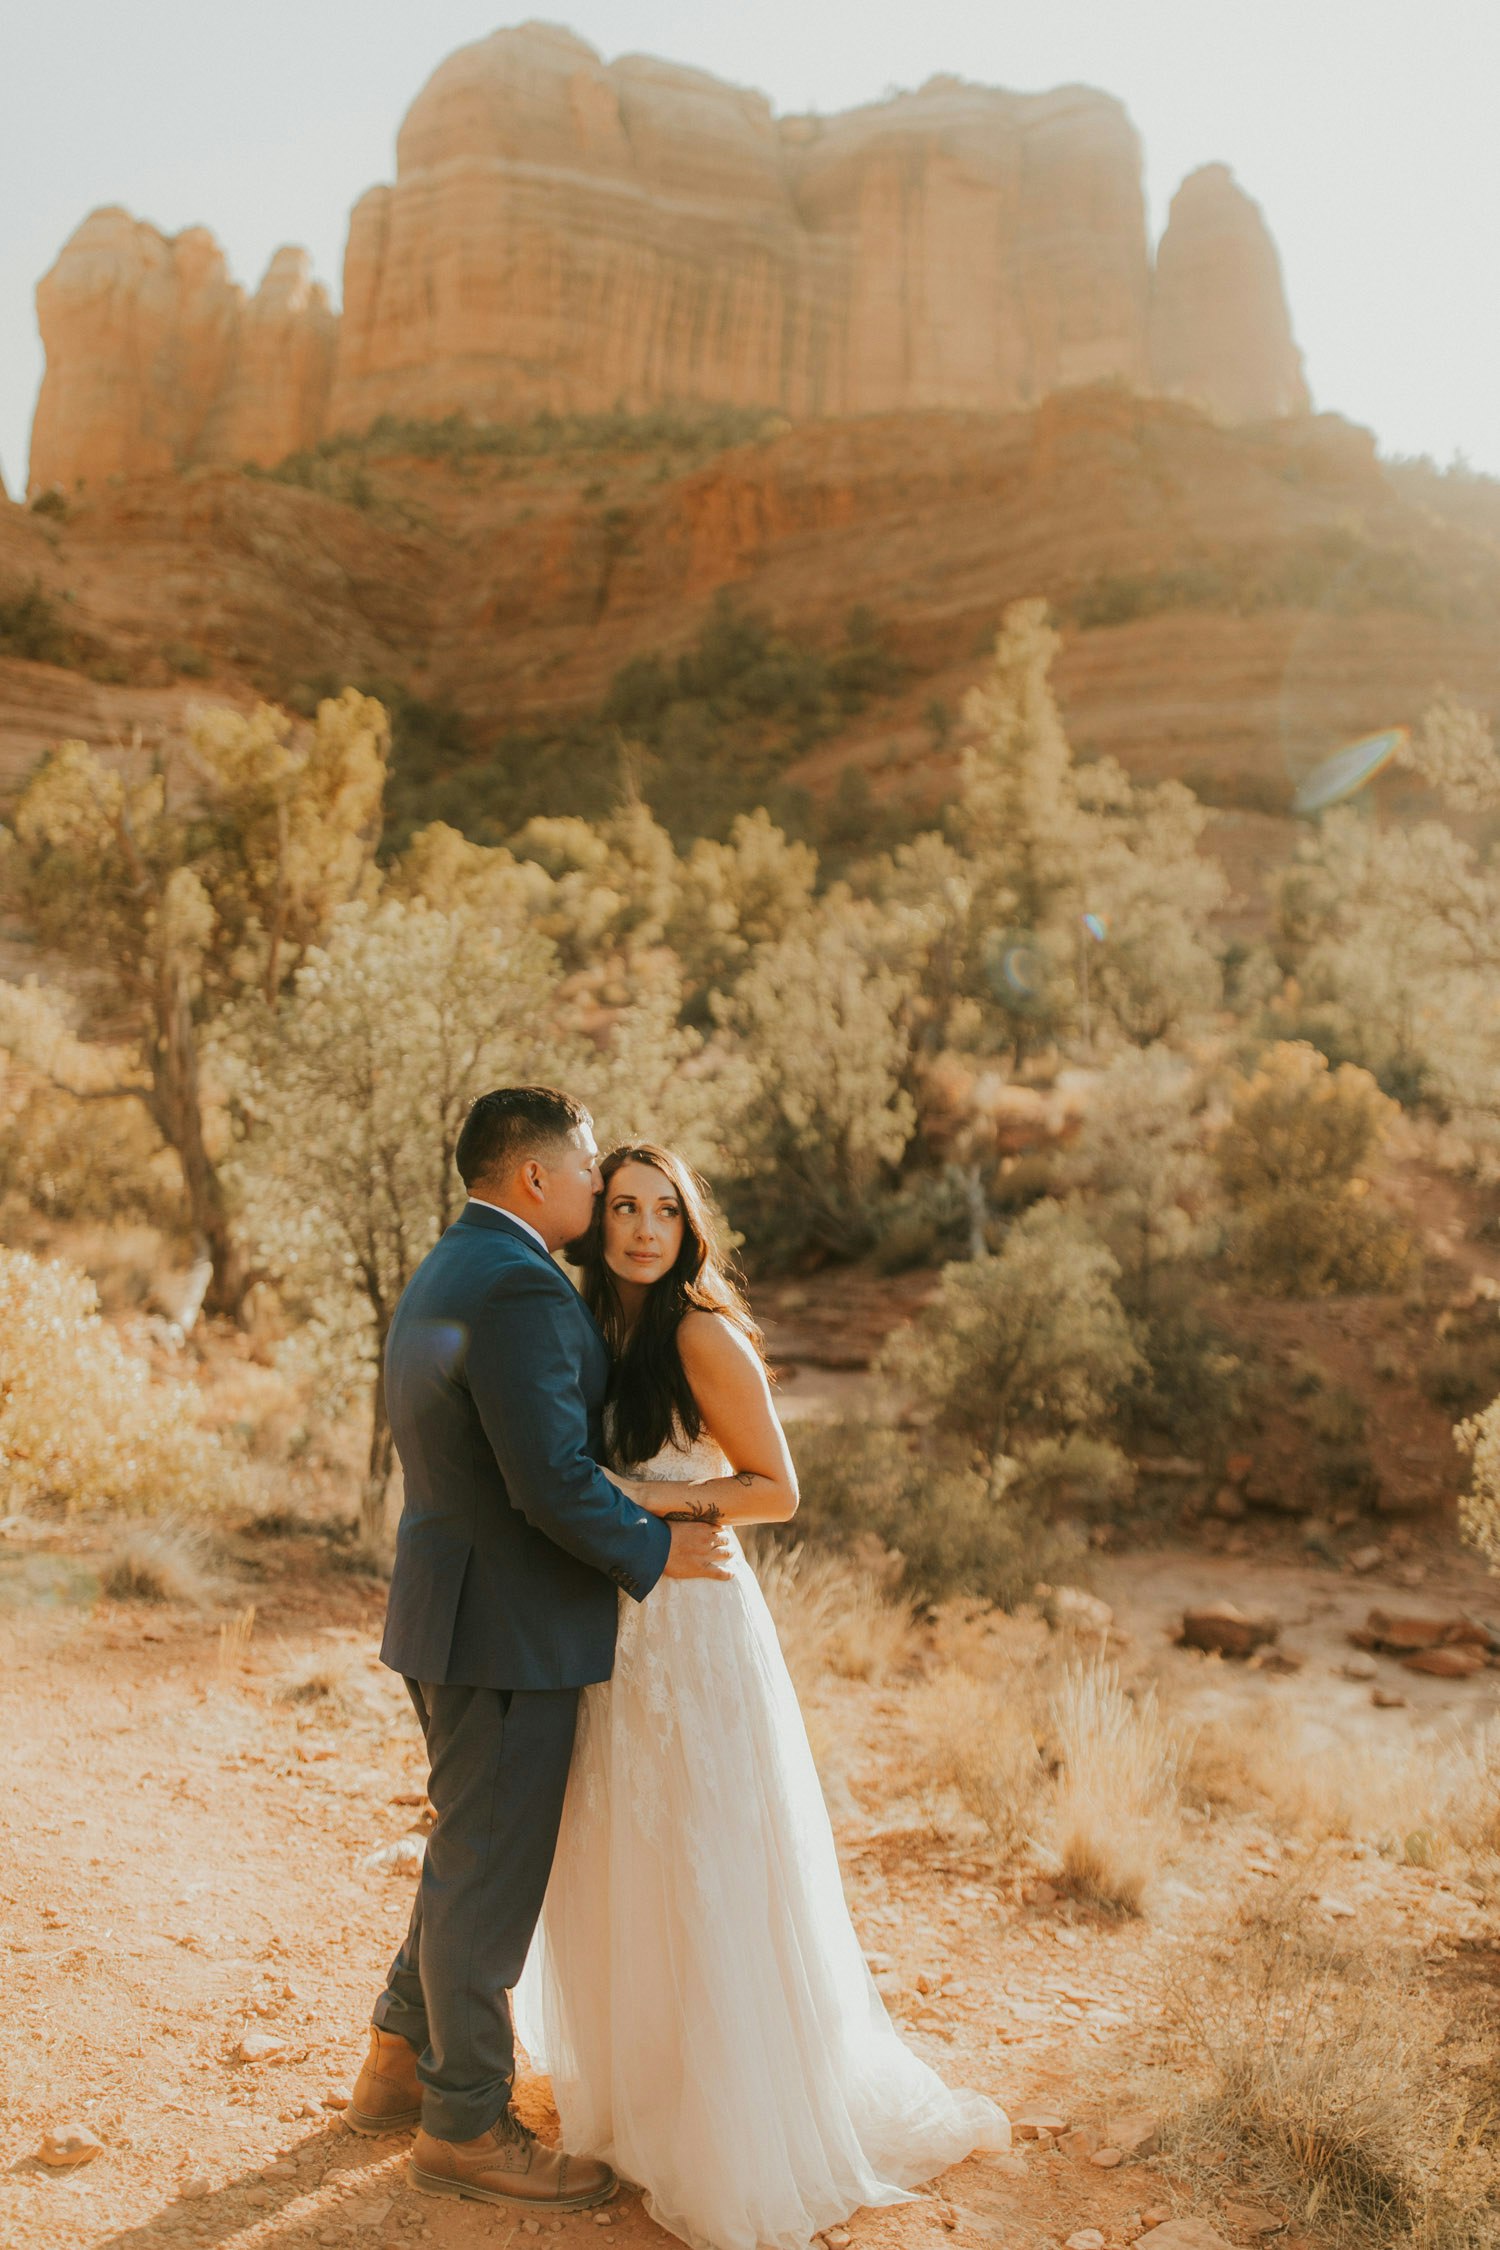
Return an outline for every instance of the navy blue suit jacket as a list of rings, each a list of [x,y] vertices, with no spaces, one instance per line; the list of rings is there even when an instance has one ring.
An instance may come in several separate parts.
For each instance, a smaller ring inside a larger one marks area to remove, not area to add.
[[[610,1367],[606,1345],[581,1296],[525,1230],[499,1210],[470,1203],[418,1268],[396,1308],[386,1350],[387,1401],[406,1486],[381,1655],[386,1665],[419,1682],[507,1689],[557,1689],[603,1681],[613,1670],[618,1588],[641,1600],[661,1576],[671,1543],[668,1525],[630,1503],[597,1465],[603,1451],[602,1410]]]

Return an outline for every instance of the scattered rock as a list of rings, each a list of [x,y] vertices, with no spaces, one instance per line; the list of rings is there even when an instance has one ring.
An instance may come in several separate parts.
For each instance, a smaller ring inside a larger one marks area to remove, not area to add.
[[[356,2226],[367,2228],[379,2225],[385,2220],[393,2207],[394,2199],[391,2195],[380,2195],[348,2205],[344,2214]]]
[[[245,2201],[250,2207],[260,2209],[269,2208],[276,2200],[273,2189],[263,2186],[256,2186],[245,2190]]]
[[[830,2246],[830,2250],[847,2250],[852,2239],[846,2228],[836,2227],[826,2231],[822,2239]]]
[[[344,2087],[337,2087],[329,2091],[322,2099],[322,2107],[323,2111],[341,2112],[349,2107],[352,2099],[352,2091]]]
[[[1324,1912],[1334,1919],[1356,1918],[1357,1908],[1347,1901],[1331,1896],[1326,1896],[1319,1899],[1318,1903]]]
[[[1483,1648],[1471,1645],[1443,1645],[1417,1651],[1401,1659],[1404,1668],[1436,1677],[1454,1679],[1467,1678],[1486,1667],[1486,1654]]]
[[[1069,2120],[1061,2113],[1050,2109],[1032,2108],[1021,2112],[1011,2120],[1014,2137],[1021,2140],[1033,2140],[1066,2132]]]
[[[1088,2160],[1098,2168],[1108,2170],[1118,2168],[1124,2161],[1123,2152],[1116,2147],[1104,2146],[1094,2150]]]
[[[1406,1708],[1408,1699],[1398,1691],[1382,1686],[1377,1686],[1372,1690],[1371,1701],[1376,1708],[1395,1709]]]
[[[1114,1622],[1114,1612],[1106,1602],[1080,1588],[1064,1585],[1055,1588],[1048,1599],[1047,1609],[1057,1627],[1104,1636],[1108,1633]]]
[[[425,1856],[426,1840],[423,1835],[401,1837],[368,1853],[359,1864],[364,1871],[391,1874],[406,1874],[420,1870]]]
[[[1273,1675],[1289,1675],[1298,1673],[1305,1668],[1306,1658],[1302,1652],[1269,1644],[1256,1649],[1248,1660],[1248,1668]]]
[[[1379,1568],[1385,1560],[1385,1550],[1377,1544],[1372,1543],[1353,1550],[1348,1557],[1349,1566],[1358,1573],[1363,1574]]]
[[[1135,2250],[1230,2250],[1230,2246],[1212,2226],[1196,2218],[1171,2219],[1139,2238]]]
[[[1126,2161],[1137,2161],[1158,2151],[1160,2139],[1160,2121],[1153,2112],[1133,2111],[1108,2118],[1106,2129],[1106,2139],[1109,2146],[1119,2150]]]
[[[1079,2126],[1060,2134],[1057,2145],[1064,2153],[1078,2161],[1090,2159],[1101,2144],[1099,2134],[1090,2127]]]
[[[1226,2203],[1223,2207],[1222,2215],[1227,2223],[1239,2231],[1264,2238],[1284,2232],[1288,2223],[1285,2217],[1265,2206],[1245,2203]]]
[[[268,2063],[284,2059],[288,2052],[286,2040],[268,2033],[256,2032],[247,2034],[240,2039],[235,2050],[235,2059],[248,2064]]]
[[[1141,2216],[1142,2226],[1147,2229],[1160,2227],[1168,2222],[1172,2215],[1168,2207],[1154,2206],[1146,2209]]]
[[[1225,1474],[1231,1484],[1243,1484],[1254,1469],[1254,1456],[1247,1453],[1239,1453],[1228,1458],[1225,1464]]]
[[[1024,2158],[1014,2153],[1001,2153],[985,2156],[984,2161],[1004,2177],[1013,2180],[1024,2180],[1027,2175],[1027,2166]]]
[[[1392,1654],[1405,1655],[1441,1646],[1473,1646],[1485,1651],[1491,1644],[1492,1636],[1485,1626],[1463,1616],[1436,1617],[1392,1612],[1378,1606],[1369,1612],[1365,1628],[1357,1636],[1360,1645],[1377,1647]]]
[[[1105,2238],[1102,2232],[1095,2228],[1084,2228],[1070,2235],[1066,2240],[1065,2250],[1105,2250]]]
[[[1375,1658],[1367,1653],[1360,1652],[1345,1660],[1341,1668],[1344,1677],[1354,1681],[1370,1681],[1378,1676],[1378,1666]]]
[[[38,2160],[48,2167],[61,2169],[78,2167],[91,2161],[103,2152],[104,2142],[86,2126],[75,2123],[46,2131],[35,2153]]]
[[[1214,1514],[1225,1521],[1238,1521],[1246,1515],[1246,1503],[1241,1494],[1230,1484],[1219,1489],[1212,1504]]]
[[[182,2200],[191,2201],[201,2200],[212,2194],[213,2184],[210,2178],[204,2174],[194,2174],[184,2181],[179,2190],[179,2195]]]
[[[1267,1612],[1247,1612],[1226,1600],[1185,1611],[1180,1639],[1183,1645],[1238,1658],[1247,1658],[1260,1648],[1274,1642],[1280,1633],[1279,1621]]]

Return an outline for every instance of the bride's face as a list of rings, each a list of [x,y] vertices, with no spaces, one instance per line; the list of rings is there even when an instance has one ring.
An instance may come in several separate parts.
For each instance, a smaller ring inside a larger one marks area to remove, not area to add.
[[[653,1167],[633,1160],[621,1165],[606,1186],[603,1225],[604,1260],[617,1279],[648,1288],[671,1270],[683,1244],[684,1220],[681,1202],[669,1179]]]

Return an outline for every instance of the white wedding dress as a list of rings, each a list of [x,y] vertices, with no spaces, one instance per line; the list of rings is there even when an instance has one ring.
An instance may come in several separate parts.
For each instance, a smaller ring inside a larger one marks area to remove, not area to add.
[[[1003,2111],[980,2094],[951,2090],[903,2044],[880,2001],[848,1914],[830,1825],[793,1686],[757,1579],[737,1543],[731,1582],[662,1580],[642,1604],[623,1597],[613,1679],[584,1691],[560,1839],[539,1933],[515,1998],[518,2031],[535,2064],[549,2073],[567,2149],[603,2159],[643,2191],[651,2217],[696,2250],[805,2250],[812,2236],[864,2206],[890,2205],[974,2150],[1000,2151],[1011,2138]],[[727,1475],[728,1463],[706,1439],[662,1454],[635,1474],[681,1481]]]

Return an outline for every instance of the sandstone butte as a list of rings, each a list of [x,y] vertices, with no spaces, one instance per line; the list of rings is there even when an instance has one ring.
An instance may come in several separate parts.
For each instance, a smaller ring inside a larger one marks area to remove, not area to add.
[[[1217,165],[1184,184],[1153,264],[1136,132],[1116,99],[1081,86],[1025,96],[940,76],[914,92],[834,116],[776,116],[764,98],[697,71],[638,56],[608,64],[566,29],[530,23],[461,48],[436,70],[400,127],[395,181],[362,195],[351,216],[339,318],[298,250],[282,249],[248,301],[210,233],[196,226],[172,238],[116,207],[93,212],[37,288],[46,367],[32,438],[31,491],[203,464],[272,463],[332,432],[364,429],[377,415],[490,419],[686,402],[730,403],[822,418],[929,409],[1005,412],[1100,380],[1191,401],[1226,422],[1300,413],[1308,403],[1273,244],[1258,208]]]

